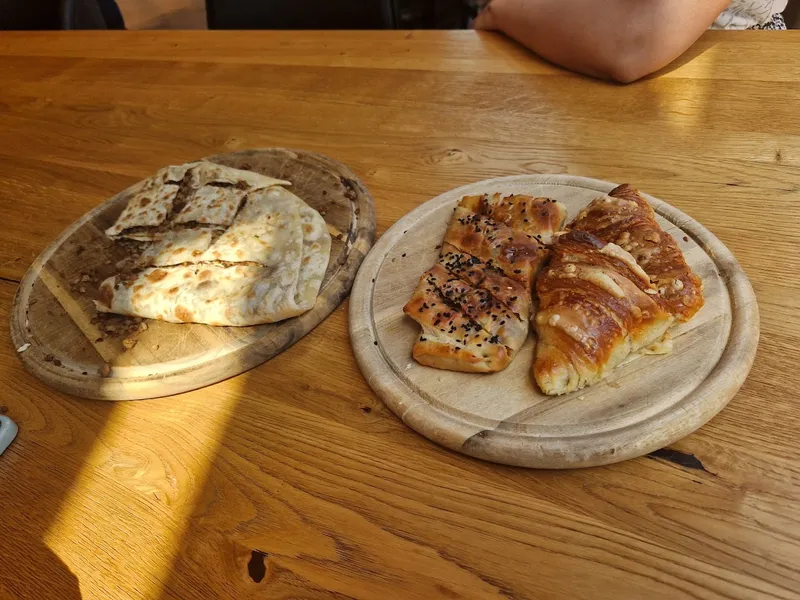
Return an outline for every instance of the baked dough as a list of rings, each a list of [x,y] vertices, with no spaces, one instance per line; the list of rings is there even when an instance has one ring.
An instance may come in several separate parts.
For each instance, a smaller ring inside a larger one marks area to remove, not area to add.
[[[95,303],[99,311],[178,322],[192,322],[216,325],[243,326],[275,322],[304,313],[314,305],[328,264],[331,241],[325,222],[319,214],[282,186],[288,182],[208,163],[191,163],[183,166],[166,168],[143,185],[143,191],[135,194],[118,221],[107,233],[150,242],[136,262],[136,269],[107,278],[100,286],[100,300]],[[142,194],[157,192],[159,186],[173,187],[173,177],[180,179],[178,194],[158,210],[158,219],[141,204]]]
[[[403,311],[422,326],[422,334],[412,349],[412,356],[422,364],[438,368],[469,372],[495,372],[507,367],[527,337],[532,306],[532,285],[547,252],[540,238],[553,236],[551,229],[562,227],[565,211],[562,204],[548,200],[522,196],[505,197],[495,194],[464,197],[456,207],[444,238],[438,264],[423,274],[411,299]],[[533,214],[539,215],[534,224]]]
[[[534,377],[545,394],[564,394],[594,383],[605,377],[633,351],[650,352],[652,347],[662,351],[668,347],[661,343],[669,327],[676,321],[685,321],[691,318],[703,305],[702,282],[687,264],[675,240],[660,228],[649,204],[631,185],[621,185],[606,196],[596,199],[580,212],[568,227],[570,232],[559,237],[553,246],[550,264],[540,275],[536,287],[540,305],[535,321],[539,339],[533,369]]]

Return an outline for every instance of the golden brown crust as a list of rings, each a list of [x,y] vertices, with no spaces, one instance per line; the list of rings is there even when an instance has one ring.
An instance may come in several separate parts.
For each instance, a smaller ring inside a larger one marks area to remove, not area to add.
[[[459,348],[447,343],[431,340],[416,342],[412,350],[412,357],[421,364],[430,367],[461,372],[484,373],[491,373],[500,371],[510,364],[511,359],[505,347],[501,346],[488,357],[480,355],[463,348]]]
[[[506,367],[527,337],[532,301],[532,285],[546,255],[546,248],[529,232],[550,235],[551,229],[563,223],[562,205],[552,201],[524,196],[503,197],[496,194],[490,196],[465,197],[455,211],[445,236],[438,264],[423,275],[413,296],[403,310],[423,327],[423,331],[411,354],[419,363],[439,368],[471,372],[494,372]],[[487,215],[495,215],[502,223]]]
[[[545,255],[544,247],[532,236],[518,231],[461,207],[457,207],[443,240],[464,252],[476,257],[491,267],[498,269],[506,276],[519,282],[527,289],[531,289],[536,274]]]
[[[540,304],[536,319],[536,327],[539,340],[533,369],[535,380],[546,394],[562,394],[579,389],[604,377],[630,353],[659,339],[673,321],[654,288],[636,269],[636,264],[618,248],[582,231],[574,231],[560,237],[553,246],[550,263],[539,276],[536,287]]]
[[[505,276],[499,270],[491,268],[478,258],[462,252],[450,244],[444,243],[442,247],[439,262],[446,270],[474,287],[478,287],[489,292],[522,320],[527,320],[531,312],[531,296],[530,291],[518,282]]]
[[[596,199],[580,212],[567,229],[589,232],[604,242],[615,243],[632,255],[652,280],[669,311],[680,321],[687,321],[703,306],[702,282],[687,264],[683,255],[674,239],[660,228],[656,221],[653,209],[634,187],[624,184],[611,191],[607,197]]]
[[[468,372],[493,372],[501,370],[510,363],[511,353],[496,335],[491,335],[475,320],[464,314],[455,303],[450,303],[431,281],[430,271],[423,274],[415,291],[408,303],[404,307],[404,312],[422,326],[422,332],[412,351],[412,356],[422,364],[438,368]]]
[[[561,203],[548,198],[525,195],[505,195],[498,193],[473,196],[466,196],[459,202],[459,206],[492,219],[520,231],[536,237],[539,242],[550,243],[554,234],[562,229],[567,215],[566,207]]]
[[[423,277],[426,282],[437,290],[451,307],[456,307],[467,317],[479,323],[490,336],[496,336],[502,344],[508,347],[512,355],[522,346],[528,334],[528,321],[521,319],[487,291],[474,287],[448,272],[442,265],[436,263]]]

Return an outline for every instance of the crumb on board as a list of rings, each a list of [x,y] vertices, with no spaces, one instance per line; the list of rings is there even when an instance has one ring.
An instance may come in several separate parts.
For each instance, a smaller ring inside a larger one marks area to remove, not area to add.
[[[25,343],[23,344],[17,348],[17,352],[20,353],[24,352],[30,348],[31,344],[29,343]]]
[[[109,364],[107,363],[103,363],[99,370],[99,374],[103,377],[107,377],[109,376],[111,372],[111,368]]]
[[[57,367],[61,367],[62,365],[61,361],[52,354],[48,354],[44,357],[45,362],[49,362],[53,364],[53,365]]]
[[[123,339],[122,344],[125,350],[129,350],[136,346],[138,340],[133,337],[130,337]]]

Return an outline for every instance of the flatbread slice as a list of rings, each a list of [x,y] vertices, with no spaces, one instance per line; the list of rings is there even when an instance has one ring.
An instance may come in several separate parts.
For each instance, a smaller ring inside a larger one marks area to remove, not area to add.
[[[125,208],[115,223],[105,231],[109,237],[116,237],[126,230],[135,227],[156,227],[164,223],[171,209],[172,204],[179,191],[180,185],[160,182],[160,178],[150,180],[137,192],[130,198]]]
[[[209,261],[252,262],[267,266],[277,266],[286,260],[284,253],[288,247],[296,248],[298,255],[302,252],[303,234],[300,218],[300,207],[305,204],[296,196],[283,188],[276,187],[270,189],[253,192],[246,203],[225,233],[206,251],[201,260]]]
[[[328,266],[332,241],[325,221],[319,213],[304,203],[301,203],[299,209],[301,226],[303,234],[303,251],[295,296],[295,301],[299,307],[305,307],[309,309],[314,305]]]
[[[230,225],[238,211],[242,201],[249,192],[248,190],[231,187],[204,186],[194,192],[180,212],[174,219],[173,223],[188,223],[195,222],[205,224],[212,224],[226,227]]]
[[[278,185],[283,186],[290,186],[291,182],[270,177],[254,172],[230,167],[206,161],[201,161],[192,164],[190,185],[195,189],[213,183],[235,185],[242,189],[256,190]]]
[[[202,229],[198,228],[169,232],[146,248],[140,257],[138,263],[140,267],[167,266],[197,262],[211,244],[214,232],[210,229]]]
[[[165,231],[172,229],[175,225],[194,222],[213,224],[225,227],[230,225],[244,197],[250,192],[274,186],[290,185],[290,182],[276,179],[248,171],[239,170],[205,161],[200,161],[183,165],[166,167],[144,182],[131,198],[118,219],[105,233],[111,238],[122,237],[144,241],[158,240]]]

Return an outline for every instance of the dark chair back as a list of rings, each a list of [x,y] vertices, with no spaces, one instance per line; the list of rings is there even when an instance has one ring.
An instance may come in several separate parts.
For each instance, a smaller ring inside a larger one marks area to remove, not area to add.
[[[69,29],[124,29],[124,21],[115,0],[0,0],[0,30],[46,30]]]
[[[208,25],[210,29],[380,29],[393,27],[393,17],[390,0],[206,0]]]
[[[470,15],[469,0],[206,0],[208,25],[210,29],[391,29],[458,28],[466,26]]]

